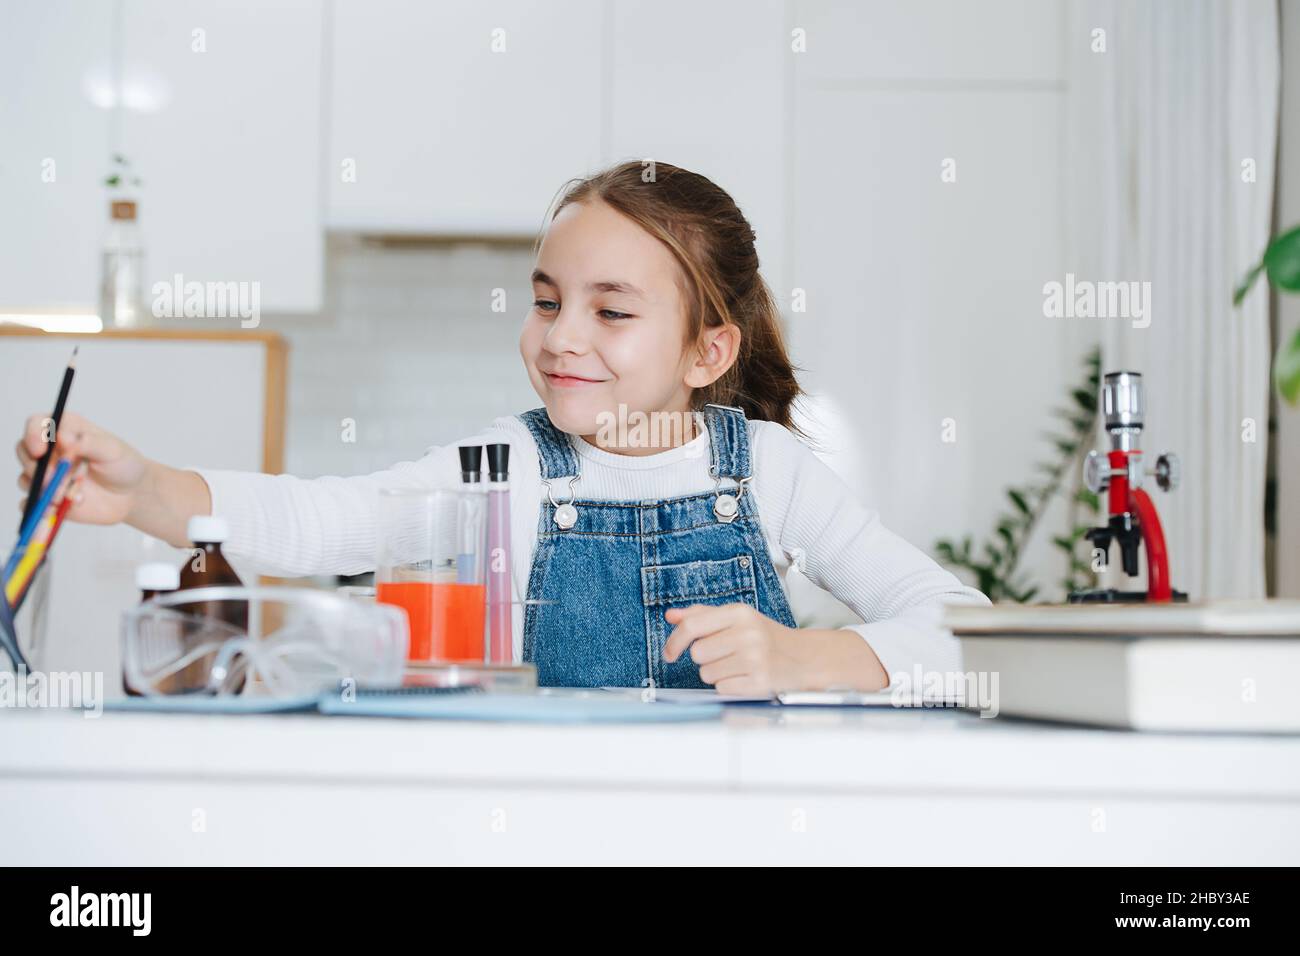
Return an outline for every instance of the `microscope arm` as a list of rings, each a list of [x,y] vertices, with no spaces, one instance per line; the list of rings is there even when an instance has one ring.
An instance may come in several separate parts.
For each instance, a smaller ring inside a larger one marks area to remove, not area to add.
[[[1135,488],[1131,493],[1146,551],[1148,568],[1148,602],[1170,602],[1172,598],[1168,567],[1168,559],[1164,535],[1154,503],[1143,489]]]

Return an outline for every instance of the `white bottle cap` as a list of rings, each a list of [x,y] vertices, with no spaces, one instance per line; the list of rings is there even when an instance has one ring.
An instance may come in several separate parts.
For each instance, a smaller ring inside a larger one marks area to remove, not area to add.
[[[142,591],[173,591],[179,589],[179,569],[172,564],[160,563],[148,563],[137,567],[135,576],[137,588]]]
[[[220,543],[226,541],[229,535],[229,527],[228,522],[224,517],[196,515],[190,518],[187,527],[187,536],[192,543]]]

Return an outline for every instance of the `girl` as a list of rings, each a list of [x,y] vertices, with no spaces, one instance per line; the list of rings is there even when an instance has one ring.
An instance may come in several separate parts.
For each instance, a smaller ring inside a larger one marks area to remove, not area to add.
[[[726,694],[765,694],[783,689],[884,688],[898,672],[961,670],[956,640],[938,623],[942,603],[989,603],[883,525],[792,432],[792,405],[801,392],[782,339],[777,308],[759,270],[752,228],[728,194],[703,176],[659,162],[649,183],[639,162],[628,162],[576,183],[561,197],[539,246],[532,278],[535,300],[523,324],[519,352],[544,407],[504,419],[459,444],[509,443],[515,573],[533,603],[515,608],[515,659],[534,663],[542,686],[713,687]],[[232,529],[225,550],[263,575],[357,574],[374,568],[377,491],[382,487],[458,486],[457,445],[431,449],[423,458],[363,477],[312,479],[204,469],[181,470],[147,459],[116,437],[69,412],[58,433],[58,454],[88,460],[88,481],[69,517],[92,524],[122,522],[184,548],[187,520],[195,514],[224,514]],[[782,583],[795,557],[811,580],[845,602],[867,623],[844,629],[797,629]],[[26,488],[43,447],[42,415],[31,417],[17,449]]]

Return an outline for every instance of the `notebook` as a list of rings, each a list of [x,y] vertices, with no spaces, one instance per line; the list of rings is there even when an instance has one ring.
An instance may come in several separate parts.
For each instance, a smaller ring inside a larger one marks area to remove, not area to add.
[[[938,707],[959,705],[963,700],[939,695],[930,696],[923,699],[900,695],[889,689],[878,691],[833,690],[799,691],[781,691],[771,695],[736,695],[722,694],[711,688],[655,688],[653,698],[656,703],[684,704],[715,703],[725,705],[757,705],[795,707],[884,707],[893,708],[915,706]],[[644,688],[610,688],[606,691],[644,699],[650,696]]]

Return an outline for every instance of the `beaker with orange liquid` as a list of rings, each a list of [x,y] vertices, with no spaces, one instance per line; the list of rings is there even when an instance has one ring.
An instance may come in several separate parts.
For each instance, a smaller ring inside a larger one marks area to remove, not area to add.
[[[377,533],[376,600],[405,609],[410,631],[408,661],[416,662],[484,663],[485,657],[486,583],[484,562],[486,499],[482,492],[469,488],[461,491],[437,490],[383,489],[380,493]]]

